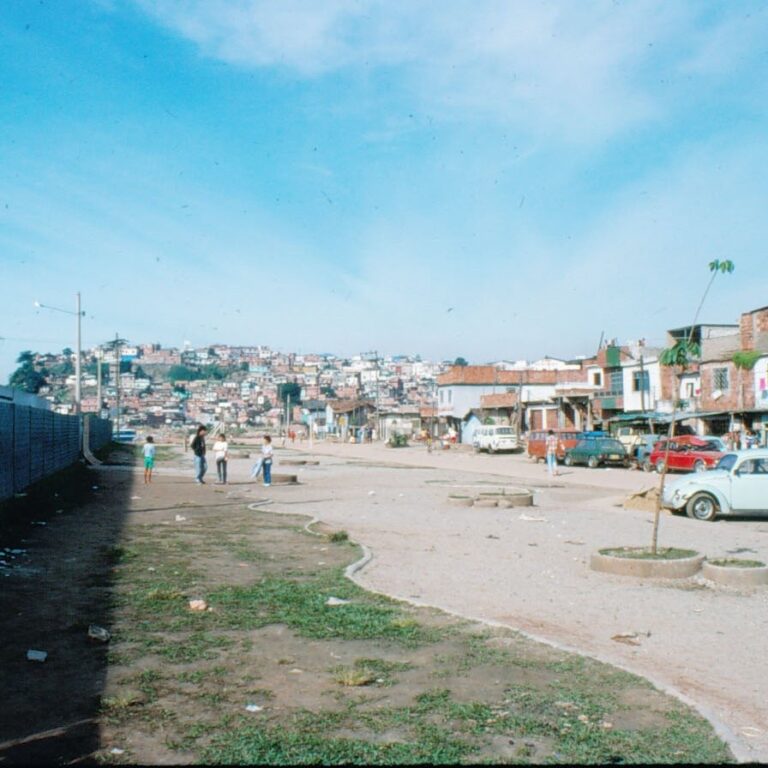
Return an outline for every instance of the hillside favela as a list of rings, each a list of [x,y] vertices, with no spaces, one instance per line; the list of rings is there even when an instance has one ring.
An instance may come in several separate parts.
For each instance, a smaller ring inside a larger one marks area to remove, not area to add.
[[[760,0],[472,0],[86,0],[59,2],[0,2],[0,507],[0,766],[191,765],[768,765],[768,286],[768,186],[768,6]]]
[[[156,432],[170,438],[201,424],[237,433],[267,429],[280,435],[289,430],[295,435],[355,442],[399,435],[412,440],[429,436],[471,445],[478,425],[495,424],[516,427],[516,434],[549,429],[590,430],[636,424],[668,424],[674,406],[677,420],[703,435],[714,435],[762,446],[768,444],[768,307],[744,312],[737,322],[682,327],[666,332],[669,346],[690,335],[700,347],[700,355],[683,372],[659,363],[663,348],[648,346],[643,338],[633,341],[605,340],[592,355],[561,359],[545,356],[533,361],[510,359],[476,365],[459,356],[453,361],[430,362],[417,355],[379,356],[375,351],[344,358],[335,355],[276,352],[265,346],[238,347],[219,344],[196,349],[189,346],[164,348],[159,344],[133,344],[125,340],[81,352],[81,410],[113,419],[121,428],[142,434]],[[23,352],[10,382],[23,383],[31,375],[33,389],[57,413],[75,413],[75,353],[68,347],[57,354]],[[752,366],[739,365],[739,351],[752,352]]]

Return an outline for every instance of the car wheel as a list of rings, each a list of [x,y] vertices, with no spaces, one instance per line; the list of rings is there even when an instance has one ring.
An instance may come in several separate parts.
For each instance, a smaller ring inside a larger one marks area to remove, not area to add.
[[[719,510],[718,502],[708,493],[701,492],[693,495],[686,505],[686,513],[691,518],[703,521],[713,521]]]
[[[658,459],[655,465],[655,469],[657,473],[661,474],[664,470],[665,464],[663,459]]]
[[[564,458],[564,462],[565,466],[571,467],[573,464],[573,460],[571,455],[567,454]]]
[[[629,468],[630,466],[630,460],[629,458],[625,458],[622,462],[622,466],[625,468]]]
[[[492,454],[496,452],[496,449],[491,445],[489,445],[487,450],[489,454]]]
[[[651,472],[653,470],[653,466],[650,461],[649,459],[645,459],[642,464],[642,467],[643,471],[647,472]]]
[[[699,459],[694,463],[693,468],[695,472],[701,472],[706,470],[706,464],[703,460]]]
[[[589,456],[587,462],[588,467],[593,469],[598,467],[599,465],[599,461],[597,457],[595,456]]]

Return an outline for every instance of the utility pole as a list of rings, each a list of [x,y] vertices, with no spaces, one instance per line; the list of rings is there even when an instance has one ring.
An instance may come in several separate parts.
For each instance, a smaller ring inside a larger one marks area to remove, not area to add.
[[[116,332],[114,346],[115,359],[116,379],[116,433],[119,437],[120,427],[120,361],[121,357],[120,352],[120,341],[119,336]]]
[[[75,373],[76,377],[75,402],[75,413],[79,415],[81,412],[81,319],[82,315],[81,306],[81,295],[79,291],[76,294],[77,333],[77,341]]]
[[[376,419],[377,441],[381,439],[381,425],[379,403],[379,362],[378,353],[375,349],[374,353],[376,366],[375,389],[375,399]]]
[[[522,416],[522,392],[523,372],[521,371],[519,375],[518,396],[516,420],[516,435],[518,446],[520,443],[520,439]]]
[[[97,417],[101,419],[102,413],[102,351],[101,347],[97,347],[96,351],[97,365]]]

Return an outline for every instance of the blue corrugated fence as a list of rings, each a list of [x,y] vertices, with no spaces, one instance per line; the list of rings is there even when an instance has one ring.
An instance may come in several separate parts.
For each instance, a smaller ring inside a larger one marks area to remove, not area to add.
[[[110,442],[112,434],[112,423],[108,420],[98,418],[89,413],[81,417],[58,414],[46,409],[0,400],[0,501],[22,491],[33,483],[73,464],[78,460],[80,454],[82,427],[81,419],[89,419],[90,450],[97,450]]]

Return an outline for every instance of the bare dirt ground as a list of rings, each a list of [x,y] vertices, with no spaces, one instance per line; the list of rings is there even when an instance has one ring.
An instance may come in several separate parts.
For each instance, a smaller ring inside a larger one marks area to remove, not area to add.
[[[400,598],[525,631],[532,636],[609,661],[640,674],[687,697],[719,727],[742,760],[768,761],[768,669],[762,660],[768,621],[768,591],[764,588],[741,591],[696,579],[682,581],[642,580],[596,573],[588,568],[588,556],[599,548],[618,545],[645,545],[650,542],[652,513],[621,507],[627,496],[657,483],[657,476],[621,469],[561,468],[561,476],[549,480],[544,468],[520,455],[491,456],[451,451],[427,453],[424,448],[389,449],[382,446],[321,444],[314,446],[310,455],[325,457],[322,465],[301,470],[308,484],[294,499],[314,498],[313,512],[331,525],[342,527],[373,551],[373,561],[356,577],[363,586]],[[712,558],[736,554],[768,561],[768,521],[756,519],[704,523],[665,514],[661,526],[660,544],[697,549]],[[445,502],[449,493],[469,493],[506,484],[534,489],[536,508],[519,510],[452,507]],[[638,632],[640,645],[621,644],[610,638],[620,632]]]
[[[0,764],[98,762],[166,763],[426,762],[717,761],[729,757],[704,724],[676,701],[614,668],[537,644],[514,632],[391,601],[362,590],[343,576],[343,568],[361,553],[342,536],[311,535],[304,530],[308,515],[324,518],[332,531],[342,528],[374,549],[374,560],[360,572],[359,580],[379,590],[514,626],[560,631],[556,609],[551,627],[536,623],[532,603],[511,614],[510,594],[551,603],[565,590],[552,578],[544,590],[534,585],[547,577],[540,561],[519,562],[537,547],[544,553],[562,530],[543,521],[522,523],[519,510],[447,509],[443,501],[453,486],[497,487],[499,477],[454,470],[409,469],[424,457],[407,451],[396,455],[406,467],[383,466],[378,452],[322,455],[317,465],[280,465],[281,460],[303,461],[301,453],[280,450],[275,471],[295,471],[304,484],[264,489],[247,481],[248,460],[232,460],[230,486],[192,484],[189,456],[161,462],[153,486],[143,487],[139,473],[127,467],[82,472],[30,499],[23,525],[2,532],[7,564],[0,569],[0,611],[5,618],[0,654],[4,708],[0,724]],[[569,514],[581,514],[593,490],[573,487]],[[94,622],[113,632],[108,645],[87,640],[87,629]],[[569,529],[555,560],[579,548]],[[29,648],[48,651],[45,663],[26,660]],[[189,599],[204,598],[210,611],[190,612]],[[653,648],[654,633],[635,652]],[[541,507],[522,511],[540,517]],[[328,606],[330,597],[349,602]]]

